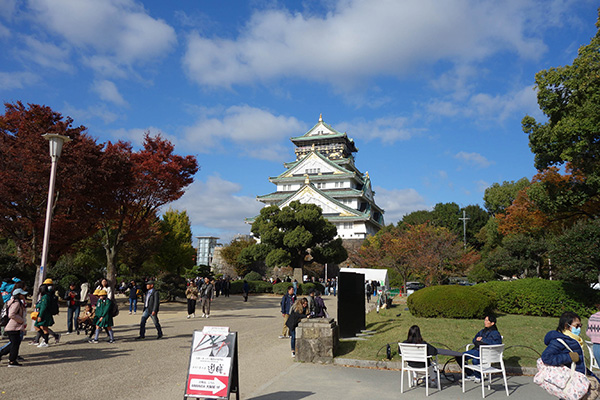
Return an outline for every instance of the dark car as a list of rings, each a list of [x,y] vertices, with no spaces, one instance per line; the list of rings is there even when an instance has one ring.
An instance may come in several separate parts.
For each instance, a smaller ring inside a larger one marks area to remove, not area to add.
[[[413,282],[407,282],[406,285],[406,290],[412,290],[414,291],[419,290],[425,287],[425,286],[423,283],[415,281],[411,281]]]

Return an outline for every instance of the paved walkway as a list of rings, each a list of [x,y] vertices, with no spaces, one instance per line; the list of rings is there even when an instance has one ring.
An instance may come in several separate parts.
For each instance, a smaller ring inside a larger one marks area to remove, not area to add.
[[[21,355],[27,359],[23,368],[7,368],[6,357],[0,364],[0,399],[95,399],[102,398],[147,400],[182,399],[186,381],[192,333],[206,325],[227,326],[238,332],[241,399],[266,400],[333,399],[363,400],[375,397],[382,399],[395,399],[401,396],[407,399],[424,398],[424,387],[414,388],[400,396],[400,372],[296,363],[290,357],[289,339],[278,339],[282,325],[278,296],[251,296],[246,304],[240,296],[214,299],[210,319],[186,319],[186,305],[174,303],[162,304],[159,315],[165,336],[162,340],[155,340],[156,334],[152,322],[148,320],[146,341],[135,341],[141,312],[130,316],[124,308],[116,319],[115,336],[117,343],[107,344],[103,333],[99,344],[89,344],[83,335],[64,335],[66,324],[66,310],[62,310],[54,327],[57,332],[64,333],[60,343],[43,349],[27,345],[32,336],[29,331],[21,348]],[[509,377],[511,397],[532,400],[553,398],[532,383],[531,377]],[[430,397],[442,399],[479,399],[481,395],[480,387],[471,382],[463,396],[459,385],[446,383],[441,392],[431,390]],[[496,380],[486,398],[506,398],[503,388]],[[335,316],[336,303],[334,297],[324,297],[329,310]]]

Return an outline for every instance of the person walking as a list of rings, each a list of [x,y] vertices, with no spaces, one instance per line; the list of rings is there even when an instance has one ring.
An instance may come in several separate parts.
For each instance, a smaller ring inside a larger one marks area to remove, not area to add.
[[[90,343],[98,343],[99,336],[101,329],[105,329],[109,336],[108,343],[114,343],[114,336],[112,328],[113,324],[112,307],[112,301],[108,298],[108,294],[106,290],[102,289],[99,292],[99,299],[96,306],[95,317],[96,315],[96,327],[94,339],[89,340]]]
[[[18,367],[22,365],[18,361],[19,350],[23,335],[27,327],[26,318],[26,309],[25,296],[29,293],[20,288],[16,288],[12,294],[12,298],[7,303],[9,321],[5,328],[5,332],[9,339],[10,345],[4,347],[0,353],[0,360],[3,355],[9,354],[9,367]]]
[[[590,316],[588,320],[588,326],[587,324],[586,334],[590,339],[593,344],[593,355],[596,361],[600,363],[600,311]]]
[[[295,349],[296,329],[300,322],[304,318],[310,318],[308,307],[308,301],[305,297],[296,301],[291,308],[291,311],[289,317],[286,321],[286,325],[289,329],[291,341],[291,353],[292,357],[295,357]]]
[[[194,280],[192,280],[186,290],[187,306],[188,314],[187,319],[195,317],[196,301],[197,302],[199,292]]]
[[[200,291],[201,295],[203,318],[208,318],[210,314],[210,307],[213,295],[213,290],[214,286],[210,281],[208,277],[206,277],[203,285],[202,286]]]
[[[290,337],[290,332],[287,323],[290,313],[293,302],[294,304],[293,286],[288,286],[286,294],[283,295],[280,303],[281,307],[281,313],[283,317],[283,327],[282,334],[278,337],[281,339]]]
[[[151,317],[157,331],[157,339],[161,339],[163,337],[163,333],[158,317],[160,298],[159,291],[154,289],[154,281],[148,281],[146,284],[147,291],[144,306],[144,310],[141,318],[139,335],[135,340],[141,340],[145,339],[145,331],[146,323],[147,319]]]
[[[67,335],[73,333],[73,328],[77,329],[77,322],[80,312],[80,290],[76,286],[76,282],[71,282],[69,285],[69,289],[65,293],[63,298],[67,303]],[[79,334],[79,331],[76,332]]]
[[[244,302],[247,302],[248,300],[249,293],[250,289],[249,283],[245,280],[244,279],[243,288],[243,294]]]
[[[38,316],[34,325],[35,328],[41,336],[37,347],[41,348],[48,347],[49,335],[49,327],[53,325],[54,321],[51,309],[52,305],[51,304],[52,301],[49,294],[48,286],[44,284],[40,286],[39,293],[41,298],[37,305]]]

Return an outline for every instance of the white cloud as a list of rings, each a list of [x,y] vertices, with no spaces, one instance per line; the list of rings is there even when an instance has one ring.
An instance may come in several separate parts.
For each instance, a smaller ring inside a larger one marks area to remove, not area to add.
[[[176,42],[175,30],[163,21],[150,17],[142,5],[132,0],[30,0],[28,4],[37,22],[61,37],[68,43],[81,51],[85,59],[91,60],[90,65],[101,73],[104,69],[99,66],[110,66],[109,70],[114,69],[130,68],[134,63],[151,61],[171,50]]]
[[[240,184],[225,180],[218,176],[209,176],[206,181],[195,181],[180,199],[167,206],[174,209],[186,210],[192,225],[202,229],[205,234],[217,234],[231,237],[238,233],[249,233],[250,227],[244,222],[245,218],[251,218],[258,214],[263,205],[253,197],[237,195],[242,188]]]
[[[246,105],[233,106],[223,110],[219,109],[203,109],[199,119],[194,125],[184,129],[185,135],[184,140],[187,145],[193,147],[199,152],[209,152],[221,146],[226,142],[231,142],[238,146],[242,153],[258,158],[281,161],[285,159],[288,154],[285,147],[281,145],[282,140],[305,133],[305,125],[293,117],[277,116],[268,111]]]
[[[4,19],[8,20],[12,19],[17,7],[17,0],[0,0],[0,17],[4,18]]]
[[[483,193],[484,193],[486,189],[490,186],[490,183],[483,180],[479,180],[474,182],[476,184],[477,190],[478,192]]]
[[[21,36],[25,46],[17,50],[17,54],[26,60],[31,61],[45,68],[50,68],[65,72],[74,72],[74,67],[65,60],[69,60],[70,54],[69,48],[64,46],[58,46],[48,42],[43,42],[32,36]]]
[[[347,131],[351,137],[358,137],[367,140],[367,141],[377,139],[386,144],[391,144],[397,141],[403,140],[407,140],[419,134],[424,130],[408,127],[409,123],[408,118],[402,117],[388,117],[386,118],[379,118],[372,120],[361,120],[350,122],[342,122],[335,125],[338,131]]]
[[[475,152],[471,153],[461,151],[453,157],[464,162],[470,165],[477,166],[481,168],[486,168],[490,166],[490,165],[494,163],[490,161],[485,157],[480,154]]]
[[[428,68],[439,62],[448,62],[462,66],[481,61],[497,52],[507,51],[525,58],[537,58],[547,49],[536,32],[528,27],[547,16],[540,11],[541,4],[534,1],[481,2],[466,0],[443,1],[425,0],[389,1],[341,0],[334,3],[330,12],[322,14],[293,13],[285,9],[269,9],[256,12],[235,38],[206,37],[195,31],[187,37],[187,48],[183,63],[190,78],[201,85],[228,87],[235,84],[250,84],[292,77],[330,83],[339,88],[349,88],[366,84],[365,78],[382,75],[404,77],[407,73]],[[563,8],[554,11],[562,14]]]
[[[120,140],[124,141],[131,142],[134,148],[141,148],[143,143],[145,134],[149,132],[151,136],[156,136],[160,134],[161,137],[171,142],[177,149],[178,139],[174,136],[170,134],[163,132],[161,129],[151,126],[146,128],[139,128],[125,129],[123,128],[110,131],[111,135],[115,141]]]
[[[121,95],[118,90],[114,82],[107,80],[103,80],[99,81],[96,81],[93,83],[92,90],[99,95],[102,100],[108,101],[120,106],[125,106],[128,104]]]
[[[40,80],[40,77],[32,73],[28,72],[0,72],[0,89],[4,90],[21,89],[27,86],[30,86],[36,83]]]
[[[113,122],[119,119],[119,115],[107,109],[106,105],[102,104],[95,105],[91,105],[84,109],[77,108],[68,103],[65,103],[64,110],[63,114],[68,115],[76,121],[84,121],[92,119],[97,118],[101,119],[104,123],[108,124]]]
[[[414,189],[396,189],[388,190],[381,187],[375,187],[376,194],[375,199],[377,204],[385,210],[384,219],[386,224],[396,223],[405,215],[410,212],[419,210],[430,209],[431,207],[427,205],[424,198]]]

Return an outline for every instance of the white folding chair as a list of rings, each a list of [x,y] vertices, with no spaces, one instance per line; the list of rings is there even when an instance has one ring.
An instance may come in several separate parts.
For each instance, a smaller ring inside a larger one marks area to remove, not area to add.
[[[437,382],[438,390],[441,390],[440,375],[439,369],[437,363],[437,356],[427,356],[427,344],[419,344],[399,343],[399,352],[401,356],[401,364],[402,368],[401,377],[401,393],[403,393],[404,372],[407,371],[409,387],[412,387],[413,377],[418,372],[425,374],[426,390],[426,396],[428,396],[429,382],[429,369],[428,365],[430,361],[437,374]],[[424,367],[412,367],[407,363],[410,361],[423,363]]]
[[[503,356],[504,344],[500,344],[496,345],[483,345],[479,346],[479,357],[467,353],[463,353],[462,358],[462,391],[465,392],[465,368],[481,373],[482,398],[485,398],[485,391],[484,386],[486,374],[489,376],[488,385],[488,391],[491,387],[491,374],[496,373],[502,373],[507,396],[509,396],[505,366],[504,367]],[[480,364],[476,365],[466,364],[469,358],[479,360]],[[493,364],[499,364],[499,368],[491,365]]]
[[[589,369],[594,373],[594,369],[599,370],[600,370],[600,367],[593,353],[593,343],[590,341],[585,341],[588,350],[590,361]]]

